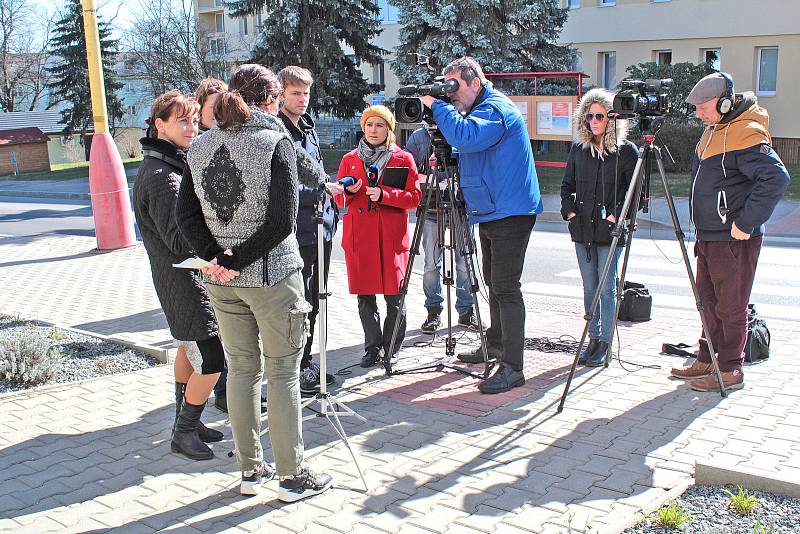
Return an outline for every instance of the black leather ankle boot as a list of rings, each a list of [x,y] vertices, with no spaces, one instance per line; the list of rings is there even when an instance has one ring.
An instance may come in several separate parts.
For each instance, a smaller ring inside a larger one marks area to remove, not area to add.
[[[212,442],[218,442],[222,440],[224,436],[222,432],[207,428],[200,420],[197,428],[199,437],[202,441],[207,443]],[[176,411],[176,422],[185,395],[186,383],[175,382],[175,389]],[[173,424],[173,432],[174,428],[175,424]]]
[[[214,457],[213,451],[201,440],[198,434],[197,428],[204,406],[203,404],[198,406],[189,404],[184,400],[178,415],[172,437],[171,446],[171,451],[183,454],[189,458],[195,460],[208,460]]]

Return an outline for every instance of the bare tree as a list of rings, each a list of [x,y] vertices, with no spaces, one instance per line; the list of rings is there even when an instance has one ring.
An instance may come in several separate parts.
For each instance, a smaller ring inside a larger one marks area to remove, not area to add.
[[[36,7],[31,0],[0,0],[0,109],[5,112],[18,111],[23,103],[27,109],[33,110],[38,106],[39,100],[45,89],[46,81],[45,63],[48,56],[48,48],[52,19],[44,12]]]
[[[194,91],[200,80],[209,76],[222,77],[229,67],[224,37],[210,38],[209,32],[197,28],[192,0],[138,0],[138,4],[131,12],[132,21],[130,29],[124,33],[125,48],[136,57],[143,75],[148,79],[151,91],[154,96],[171,89],[179,89],[186,92]]]

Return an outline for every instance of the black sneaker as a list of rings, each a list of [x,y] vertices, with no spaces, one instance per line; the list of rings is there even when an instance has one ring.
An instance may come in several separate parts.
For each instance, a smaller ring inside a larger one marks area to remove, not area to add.
[[[262,463],[259,469],[252,471],[247,471],[242,474],[240,489],[240,493],[243,495],[258,495],[263,484],[272,480],[275,475],[275,469],[270,465],[266,463]]]
[[[421,332],[425,334],[434,334],[441,326],[440,313],[435,311],[429,311],[427,319],[423,322],[420,328]]]
[[[314,394],[320,390],[320,383],[319,379],[320,373],[320,369],[318,365],[312,362],[308,367],[300,370],[300,389],[302,394]],[[326,373],[326,385],[329,386],[336,384],[336,379],[332,374]]]
[[[458,326],[470,329],[476,330],[480,329],[477,320],[477,319],[472,308],[469,308],[466,312],[459,314],[458,322]]]
[[[380,351],[377,349],[369,349],[362,358],[360,364],[361,368],[369,368],[375,366],[380,360]]]
[[[278,499],[283,502],[295,502],[302,499],[322,493],[332,486],[332,477],[326,473],[315,474],[310,469],[302,468],[299,474],[288,478],[282,479],[279,484]]]
[[[457,355],[457,359],[462,362],[474,364],[485,362],[481,345],[472,351],[465,353],[460,353]],[[499,349],[487,344],[488,356],[489,361],[501,359],[502,355],[502,351]]]

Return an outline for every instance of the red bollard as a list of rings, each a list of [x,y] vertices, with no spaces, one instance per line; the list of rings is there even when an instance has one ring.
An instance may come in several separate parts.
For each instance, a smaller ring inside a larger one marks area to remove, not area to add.
[[[90,195],[95,227],[96,238],[99,250],[110,250],[134,246],[136,242],[131,204],[125,170],[111,134],[107,132],[93,134],[90,151],[89,176]]]

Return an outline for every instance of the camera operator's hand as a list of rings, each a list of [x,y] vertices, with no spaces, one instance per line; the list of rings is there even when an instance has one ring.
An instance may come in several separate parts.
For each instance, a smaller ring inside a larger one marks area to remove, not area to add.
[[[425,96],[420,97],[425,106],[426,106],[431,109],[432,109],[433,102],[437,99],[429,95],[425,95]]]
[[[616,218],[614,214],[611,214],[605,219],[612,223],[616,223]]]
[[[336,182],[326,182],[324,185],[328,192],[333,196],[342,194],[344,192],[344,188]]]
[[[569,212],[567,215],[567,219],[568,221],[572,219],[576,216],[576,213],[574,212]]]
[[[751,238],[751,234],[742,231],[737,227],[734,221],[731,228],[731,236],[736,240],[748,240]]]
[[[356,183],[352,185],[345,188],[346,190],[352,194],[353,194],[360,190],[361,187],[363,182],[360,178]]]
[[[365,191],[368,197],[374,202],[379,202],[382,197],[383,193],[381,187],[371,187],[367,186]]]

